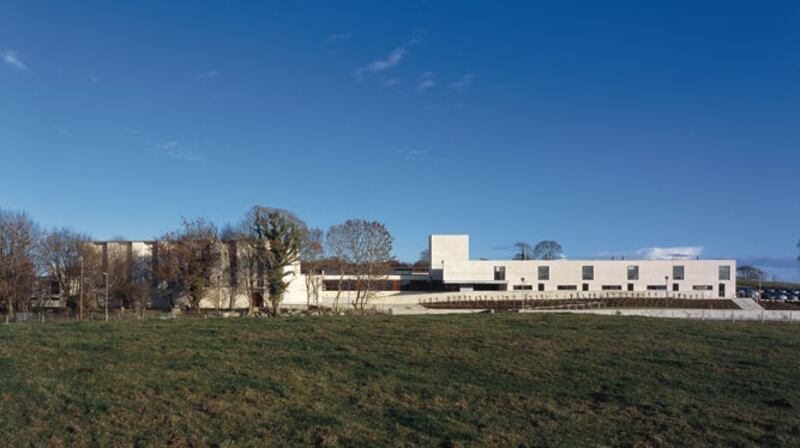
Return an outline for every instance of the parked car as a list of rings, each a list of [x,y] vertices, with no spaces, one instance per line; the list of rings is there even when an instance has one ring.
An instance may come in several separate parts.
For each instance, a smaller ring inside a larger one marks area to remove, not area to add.
[[[785,294],[781,294],[777,296],[777,300],[781,301],[785,301],[788,300],[788,296],[784,295]]]

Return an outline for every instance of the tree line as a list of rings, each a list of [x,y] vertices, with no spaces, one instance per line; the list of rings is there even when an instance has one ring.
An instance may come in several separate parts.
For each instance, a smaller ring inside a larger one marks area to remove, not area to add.
[[[339,286],[333,305],[337,310],[345,283],[351,286],[353,296],[350,302],[354,308],[364,308],[395,262],[392,252],[393,236],[382,222],[351,218],[326,230],[311,228],[291,211],[255,205],[237,222],[219,227],[205,218],[183,219],[179,227],[161,235],[151,243],[152,254],[148,257],[133,256],[131,246],[96,243],[90,235],[65,227],[45,229],[24,212],[0,209],[0,307],[11,319],[19,311],[28,311],[55,296],[63,306],[75,310],[81,320],[85,312],[97,309],[112,301],[120,307],[142,312],[155,296],[165,300],[173,307],[180,306],[196,310],[213,289],[219,293],[210,297],[216,307],[233,309],[237,295],[245,294],[249,301],[249,312],[256,312],[258,307],[273,315],[280,314],[282,301],[295,273],[298,262],[302,265],[309,307],[319,306],[323,270],[332,269],[337,273]],[[223,297],[222,286],[228,292]]]

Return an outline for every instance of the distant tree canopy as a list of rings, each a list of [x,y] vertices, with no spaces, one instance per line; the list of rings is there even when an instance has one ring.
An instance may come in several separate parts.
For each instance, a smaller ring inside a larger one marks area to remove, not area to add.
[[[529,260],[533,259],[534,255],[534,248],[529,244],[523,241],[521,241],[514,244],[515,249],[516,247],[516,252],[513,257],[514,260]]]
[[[9,317],[14,318],[15,311],[20,309],[24,310],[29,307],[31,298],[35,292],[37,277],[37,262],[39,247],[40,232],[38,224],[22,212],[7,211],[0,209],[0,300],[4,306]]]
[[[430,259],[431,257],[429,249],[425,249],[420,252],[419,259],[412,266],[420,268],[429,269],[430,267]]]
[[[211,274],[214,263],[212,249],[218,238],[218,230],[213,224],[202,218],[191,220],[184,219],[181,228],[167,233],[160,238],[155,249],[155,262],[153,274],[156,279],[167,286],[170,302],[174,306],[174,300],[183,293],[188,297],[190,308],[199,309],[200,302],[206,290],[211,285]]]
[[[737,276],[742,279],[747,280],[765,280],[767,277],[767,273],[764,271],[753,266],[747,265],[743,265],[738,267],[737,268]]]
[[[533,250],[534,258],[544,260],[551,260],[561,258],[563,254],[563,250],[561,245],[554,241],[547,240],[537,243]]]

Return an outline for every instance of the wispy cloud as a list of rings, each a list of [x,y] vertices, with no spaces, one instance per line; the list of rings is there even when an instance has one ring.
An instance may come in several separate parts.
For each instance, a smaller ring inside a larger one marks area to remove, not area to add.
[[[643,248],[636,251],[636,255],[645,259],[662,260],[685,259],[690,259],[698,257],[703,253],[704,248],[701,246],[681,246],[679,247],[657,247]]]
[[[392,68],[398,65],[405,58],[408,53],[408,47],[421,43],[422,39],[420,34],[417,34],[408,41],[390,52],[385,58],[376,60],[355,70],[353,74],[357,80],[362,81],[367,74],[375,74]]]
[[[10,66],[18,70],[28,70],[29,68],[18,56],[16,52],[9,50],[4,50],[0,55],[5,63]]]
[[[460,80],[453,82],[449,85],[449,89],[457,91],[463,91],[469,88],[474,82],[478,75],[470,73],[463,76]]]
[[[427,158],[429,153],[427,150],[417,149],[401,149],[396,151],[403,160],[410,161],[415,161],[422,160]]]
[[[173,160],[193,162],[205,162],[207,159],[204,154],[196,149],[197,144],[186,144],[176,141],[166,141],[168,142],[163,142],[151,144],[147,147],[147,151],[152,153],[157,157],[165,157]]]
[[[217,78],[221,76],[221,73],[215,69],[213,69],[197,74],[194,79],[201,80],[207,80]]]
[[[417,88],[421,91],[425,91],[430,89],[436,86],[435,77],[435,73],[428,71],[421,73],[419,82]]]
[[[392,87],[401,83],[402,83],[402,80],[398,78],[389,78],[383,81],[383,83],[382,83],[384,87]]]
[[[351,33],[347,32],[349,33],[339,33],[330,35],[327,39],[327,41],[332,43],[335,42],[346,40],[351,38]]]

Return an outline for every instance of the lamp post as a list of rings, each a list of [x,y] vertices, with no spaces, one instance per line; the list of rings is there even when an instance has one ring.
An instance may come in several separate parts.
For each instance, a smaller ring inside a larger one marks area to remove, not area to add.
[[[668,299],[669,297],[669,276],[665,276],[665,299]]]
[[[109,321],[109,276],[107,272],[104,272],[103,274],[105,278],[105,321]]]

